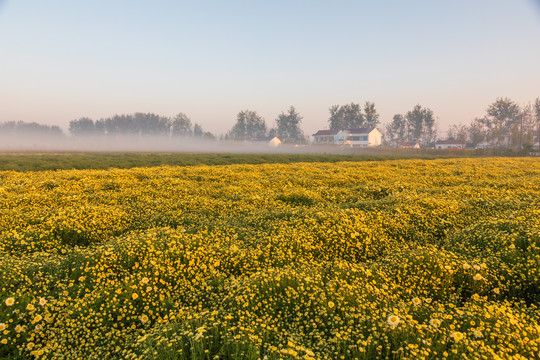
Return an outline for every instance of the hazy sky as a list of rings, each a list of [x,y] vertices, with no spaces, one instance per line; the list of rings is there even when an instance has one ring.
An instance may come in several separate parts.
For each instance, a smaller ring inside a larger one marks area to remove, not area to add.
[[[239,111],[245,109],[257,110],[271,125],[279,113],[293,104],[303,116],[303,129],[309,134],[327,126],[328,108],[335,104],[374,101],[384,123],[390,121],[394,114],[406,112],[418,103],[433,110],[443,130],[451,123],[465,123],[485,113],[486,107],[498,97],[510,97],[522,105],[540,96],[540,1],[526,0],[397,0],[393,1],[243,0],[167,1],[107,0],[78,1],[68,0],[0,0],[0,121],[20,120],[59,125],[66,130],[70,120],[86,116],[96,119],[118,113],[151,112],[167,116],[183,112],[205,129],[220,134],[231,128]]]

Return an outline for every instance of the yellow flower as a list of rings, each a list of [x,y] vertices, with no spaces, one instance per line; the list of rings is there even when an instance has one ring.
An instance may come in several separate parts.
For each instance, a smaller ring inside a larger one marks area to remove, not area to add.
[[[15,301],[16,300],[12,297],[10,297],[6,299],[5,302],[6,306],[10,306],[14,305]]]
[[[463,269],[467,270],[471,268],[471,267],[468,263],[464,263],[463,265]]]
[[[15,330],[18,333],[20,333],[24,331],[24,327],[20,325],[16,325]]]
[[[483,280],[482,274],[481,276],[478,272],[473,278],[473,280],[478,281]]]
[[[421,305],[422,302],[418,297],[414,297],[412,300],[413,305],[417,306]]]
[[[477,330],[476,329],[473,333],[476,338],[480,338],[483,337],[483,333],[481,331]]]
[[[135,300],[138,298],[138,294],[137,293],[133,293],[132,295],[132,299]]]
[[[143,284],[147,284],[149,281],[150,280],[146,277],[144,277],[141,279],[141,283]]]
[[[499,288],[495,288],[494,287],[493,292],[498,295],[500,294],[500,292]]]
[[[392,327],[394,328],[395,327],[399,324],[400,320],[400,318],[398,316],[394,315],[390,315],[387,320],[388,324]]]
[[[3,339],[2,338],[1,343],[5,345],[6,344],[8,343],[7,339]]]
[[[40,306],[44,306],[47,302],[45,298],[40,298],[38,303]]]
[[[328,302],[328,307],[331,308],[332,308],[336,305],[331,301]]]
[[[35,308],[32,304],[28,304],[26,307],[27,310],[29,311],[33,311]]]
[[[27,349],[30,350],[32,350],[34,348],[35,344],[33,342],[29,342],[27,345]]]
[[[144,323],[148,322],[149,319],[148,316],[143,314],[140,318],[141,322]]]
[[[439,327],[441,323],[441,320],[437,319],[430,319],[429,324],[433,327]]]
[[[458,331],[454,331],[452,334],[452,338],[457,342],[458,342],[464,338],[464,334]]]
[[[0,331],[2,331],[6,329],[6,324],[4,323],[0,323]]]

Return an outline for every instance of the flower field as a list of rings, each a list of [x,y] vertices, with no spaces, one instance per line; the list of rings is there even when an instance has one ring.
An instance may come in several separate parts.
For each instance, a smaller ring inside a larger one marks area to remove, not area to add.
[[[540,357],[540,161],[536,159],[468,159],[406,160],[363,162],[271,164],[25,172],[1,171],[0,179],[0,358],[77,359],[531,359]]]

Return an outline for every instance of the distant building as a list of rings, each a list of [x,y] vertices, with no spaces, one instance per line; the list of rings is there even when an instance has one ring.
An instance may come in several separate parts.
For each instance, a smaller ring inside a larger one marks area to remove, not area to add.
[[[345,130],[349,134],[346,140],[346,144],[352,147],[367,147],[380,146],[382,142],[382,134],[377,128],[373,127],[374,128],[361,128]]]
[[[365,147],[380,146],[382,142],[382,134],[378,129],[373,127],[374,128],[362,128],[342,130],[320,130],[316,133],[312,135],[314,144],[338,145],[342,145],[354,147]]]
[[[465,149],[466,145],[467,144],[454,140],[437,140],[435,144],[436,149]]]
[[[337,145],[342,145],[349,134],[341,130],[319,130],[318,132],[312,135],[314,144]]]
[[[275,137],[262,137],[254,139],[255,142],[260,143],[265,143],[269,146],[272,147],[276,147],[282,144],[281,140],[279,138]]]

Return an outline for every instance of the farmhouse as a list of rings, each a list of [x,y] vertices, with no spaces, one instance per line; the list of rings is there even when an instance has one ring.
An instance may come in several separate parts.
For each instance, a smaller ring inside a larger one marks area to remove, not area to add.
[[[361,128],[345,130],[349,135],[346,140],[346,144],[352,147],[365,147],[380,146],[382,141],[382,134],[377,128],[373,127],[374,128]]]
[[[377,128],[373,127],[374,128],[361,128],[342,130],[319,130],[317,133],[313,134],[314,144],[344,145],[354,147],[369,147],[381,145],[382,139],[382,134]]]
[[[282,141],[277,137],[260,137],[253,140],[257,143],[259,143],[266,144],[271,147],[277,147],[282,144]]]
[[[340,130],[319,130],[317,133],[313,134],[313,143],[315,144],[338,145],[342,145],[349,134],[344,131]]]
[[[435,145],[436,149],[463,149],[466,147],[465,143],[455,140],[437,140]]]

